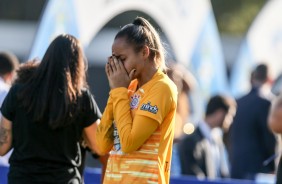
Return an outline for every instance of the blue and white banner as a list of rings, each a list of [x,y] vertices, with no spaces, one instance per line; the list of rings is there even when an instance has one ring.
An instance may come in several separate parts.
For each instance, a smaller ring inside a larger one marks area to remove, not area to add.
[[[210,7],[206,16],[202,23],[202,27],[198,30],[199,34],[196,42],[192,51],[192,55],[190,63],[189,68],[194,75],[198,82],[198,88],[194,93],[192,101],[194,101],[195,107],[202,109],[197,111],[201,113],[195,116],[202,117],[205,107],[207,101],[212,95],[219,94],[229,95],[229,90],[228,85],[226,65],[223,54],[219,35],[212,9]]]
[[[79,38],[79,32],[77,22],[76,10],[74,6],[74,0],[51,0],[46,2],[48,2],[41,20],[39,26],[29,58],[30,59],[37,58],[42,59],[45,52],[50,43],[54,38],[60,34],[66,33],[71,34]]]
[[[282,1],[280,0],[267,1],[267,2],[252,24],[247,34],[245,39],[242,44],[239,52],[237,60],[235,62],[231,72],[231,87],[232,95],[237,98],[241,96],[247,92],[250,88],[250,75],[252,70],[256,64],[260,63],[264,63],[268,65],[270,70],[270,78],[275,79],[282,71],[282,10]]]
[[[203,91],[204,96],[209,96],[218,93],[223,93],[228,94],[228,89],[227,78],[226,67],[223,56],[221,44],[215,21],[214,20],[212,12],[210,12],[203,25],[202,29],[200,30],[200,34],[196,43],[191,60],[190,67],[193,72],[198,80],[199,84]]]

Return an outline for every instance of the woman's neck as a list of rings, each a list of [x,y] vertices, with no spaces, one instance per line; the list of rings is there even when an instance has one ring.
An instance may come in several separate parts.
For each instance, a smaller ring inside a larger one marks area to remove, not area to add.
[[[138,82],[138,88],[139,88],[145,84],[152,79],[155,74],[158,70],[158,68],[154,66],[149,67],[151,68],[143,69],[145,70],[140,78],[137,78]]]

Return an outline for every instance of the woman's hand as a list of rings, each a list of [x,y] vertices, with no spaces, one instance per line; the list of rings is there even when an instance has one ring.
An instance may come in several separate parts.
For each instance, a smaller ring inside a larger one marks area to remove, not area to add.
[[[130,71],[130,73],[127,72],[122,62],[117,59],[116,57],[112,56],[108,58],[108,62],[106,65],[105,69],[108,79],[111,90],[112,89],[120,87],[124,87],[127,88],[133,78],[134,73],[136,70],[134,69]]]

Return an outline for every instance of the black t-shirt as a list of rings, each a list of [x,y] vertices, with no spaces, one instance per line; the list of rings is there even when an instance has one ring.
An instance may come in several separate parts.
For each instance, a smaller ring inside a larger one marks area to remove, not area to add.
[[[13,136],[12,143],[13,151],[9,161],[10,163],[10,168],[8,176],[9,182],[14,184],[19,183],[73,183],[71,184],[81,183],[81,176],[78,169],[81,165],[82,159],[80,143],[83,129],[88,126],[89,126],[101,117],[101,113],[94,99],[89,90],[85,90],[80,98],[82,98],[83,107],[78,117],[74,117],[76,122],[62,128],[52,129],[47,122],[33,122],[26,112],[26,110],[21,107],[17,98],[18,91],[23,87],[20,85],[14,85],[10,90],[3,103],[1,109],[3,116],[12,122],[12,132]]]

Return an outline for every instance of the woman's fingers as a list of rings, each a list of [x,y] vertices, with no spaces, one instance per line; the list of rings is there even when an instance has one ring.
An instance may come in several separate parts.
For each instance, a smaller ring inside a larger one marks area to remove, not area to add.
[[[111,75],[113,71],[110,63],[112,59],[111,58],[110,56],[108,59],[108,61],[105,67],[106,74],[109,76]]]
[[[109,82],[111,89],[119,87],[128,87],[128,86],[130,82],[130,78],[128,73],[123,64],[124,63],[120,61],[114,56],[109,57],[109,58],[105,68],[106,72]],[[131,72],[131,77],[134,76],[134,71]]]
[[[108,77],[110,74],[110,67],[108,62],[105,67],[105,71]]]
[[[123,73],[127,75],[128,76],[129,75],[126,69],[125,68],[124,64],[123,63],[119,61],[118,63],[118,67],[122,72]]]
[[[116,57],[112,57],[111,62],[110,60],[110,64],[114,73],[115,71],[116,73],[117,69],[118,61]]]
[[[119,75],[122,74],[127,74],[128,76],[128,74],[122,62],[117,59],[116,57],[112,57],[111,65],[113,73],[114,72],[119,73]]]

